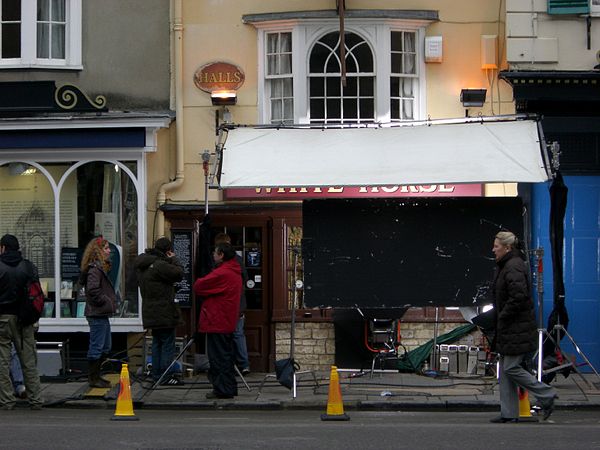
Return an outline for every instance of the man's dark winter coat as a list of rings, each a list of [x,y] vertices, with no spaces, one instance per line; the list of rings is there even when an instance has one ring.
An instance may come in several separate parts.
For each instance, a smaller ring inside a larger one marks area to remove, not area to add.
[[[524,261],[516,251],[510,251],[497,262],[498,268],[493,288],[495,303],[494,307],[496,311],[496,324],[495,351],[503,355],[520,355],[536,350],[537,328],[535,318],[534,307],[530,294],[529,271]]]
[[[137,257],[134,264],[142,297],[142,308],[143,326],[150,329],[161,328],[176,328],[180,323],[180,311],[174,301],[175,291],[174,283],[181,281],[184,273],[183,269],[175,257],[167,257],[166,254],[156,249],[147,249],[146,252]]]
[[[9,250],[0,255],[0,261],[5,264],[0,264],[0,314],[4,314],[17,315],[19,307],[18,300],[22,294],[22,292],[25,288],[29,275],[18,264],[23,260],[21,252],[16,250]]]

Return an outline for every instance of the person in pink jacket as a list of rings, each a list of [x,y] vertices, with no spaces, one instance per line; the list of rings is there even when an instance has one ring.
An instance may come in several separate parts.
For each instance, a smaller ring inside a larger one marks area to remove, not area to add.
[[[194,292],[202,301],[198,327],[198,331],[206,334],[207,349],[210,367],[208,373],[209,380],[213,386],[213,391],[205,395],[208,399],[232,398],[237,395],[237,381],[235,377],[233,345],[233,335],[239,315],[240,298],[242,287],[241,267],[235,258],[236,254],[231,245],[227,243],[221,243],[216,246],[213,256],[216,266],[214,270],[194,283]]]

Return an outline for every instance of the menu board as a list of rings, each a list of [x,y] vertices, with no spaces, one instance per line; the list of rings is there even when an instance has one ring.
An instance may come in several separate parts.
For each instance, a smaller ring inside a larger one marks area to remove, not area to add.
[[[175,284],[176,291],[175,298],[175,302],[182,306],[191,306],[192,270],[192,231],[172,231],[172,240],[174,252],[184,271],[184,275],[182,281]]]

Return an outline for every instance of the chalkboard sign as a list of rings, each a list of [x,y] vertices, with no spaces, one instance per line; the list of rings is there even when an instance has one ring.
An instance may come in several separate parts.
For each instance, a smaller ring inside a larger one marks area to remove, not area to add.
[[[61,277],[63,281],[71,281],[76,282],[80,275],[80,268],[82,253],[82,249],[69,247],[63,247],[61,254]]]
[[[521,237],[523,229],[522,204],[520,198],[458,198],[388,199],[375,198],[371,199],[327,199],[305,200],[303,204],[303,233],[302,250],[304,258],[305,307],[365,307],[370,308],[420,306],[462,306],[486,303],[495,265],[492,249],[495,234],[503,229],[509,229]]]
[[[183,280],[175,284],[176,291],[175,298],[175,302],[182,306],[191,306],[192,270],[192,231],[172,231],[172,240],[174,253],[184,270]]]

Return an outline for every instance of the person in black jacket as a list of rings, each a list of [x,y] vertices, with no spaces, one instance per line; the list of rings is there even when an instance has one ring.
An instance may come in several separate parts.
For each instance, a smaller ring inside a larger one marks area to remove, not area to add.
[[[501,415],[490,420],[494,423],[517,422],[519,417],[518,386],[532,393],[541,403],[544,421],[548,419],[553,411],[556,394],[554,388],[540,382],[529,372],[523,368],[522,364],[537,348],[537,329],[533,302],[530,295],[530,280],[528,268],[523,258],[518,239],[512,232],[502,231],[495,236],[493,251],[497,265],[492,291],[494,296],[494,308],[496,312],[496,332],[492,349],[500,354],[500,393]]]
[[[9,410],[13,409],[16,401],[11,380],[9,376],[9,368],[11,357],[11,351],[13,343],[20,360],[25,383],[27,398],[32,409],[42,409],[41,388],[37,367],[36,345],[34,335],[34,324],[24,325],[18,322],[18,314],[20,302],[27,293],[26,288],[29,278],[34,276],[37,280],[37,268],[30,262],[23,258],[19,249],[18,239],[14,235],[6,234],[0,240],[0,409]],[[27,273],[26,267],[31,267],[32,273]]]
[[[174,300],[175,296],[175,290],[174,283],[182,281],[184,272],[174,253],[171,241],[165,237],[161,237],[155,243],[154,248],[148,249],[136,258],[134,265],[142,298],[142,315],[144,328],[152,329],[152,378],[156,382],[172,363],[175,355],[176,328],[181,322],[180,310]],[[168,385],[180,385],[184,382],[173,373],[161,384]]]

